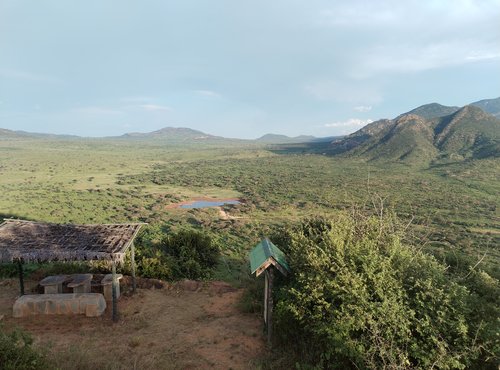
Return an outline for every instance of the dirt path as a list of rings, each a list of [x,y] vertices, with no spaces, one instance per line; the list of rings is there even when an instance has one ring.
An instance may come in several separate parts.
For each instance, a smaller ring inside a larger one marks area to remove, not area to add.
[[[17,283],[12,279],[9,284],[0,286],[0,315],[4,315],[3,321],[7,327],[19,326],[32,333],[38,345],[47,346],[60,367],[64,369],[99,369],[103,368],[122,369],[231,369],[255,369],[264,348],[261,323],[259,317],[242,313],[235,307],[242,293],[221,282],[211,283],[196,291],[175,288],[165,289],[139,289],[137,295],[130,297],[122,296],[119,301],[120,321],[116,324],[112,323],[109,310],[100,318],[49,316],[36,316],[25,319],[13,319],[11,313],[11,307],[17,296]]]
[[[230,220],[241,219],[244,217],[238,216],[233,216],[228,214],[225,210],[220,207],[218,207],[219,209],[219,214],[221,219],[224,220]]]

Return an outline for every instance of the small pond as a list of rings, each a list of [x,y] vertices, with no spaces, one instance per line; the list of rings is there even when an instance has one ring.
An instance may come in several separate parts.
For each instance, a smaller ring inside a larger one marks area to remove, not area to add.
[[[189,208],[187,209],[198,208],[219,207],[219,206],[235,204],[240,204],[241,202],[237,200],[219,200],[211,201],[202,200],[198,201],[195,201],[185,204],[180,205],[180,208]]]

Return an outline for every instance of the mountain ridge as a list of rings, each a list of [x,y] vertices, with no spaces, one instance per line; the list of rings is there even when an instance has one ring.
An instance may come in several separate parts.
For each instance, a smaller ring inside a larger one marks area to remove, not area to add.
[[[500,119],[476,106],[471,104],[460,108],[452,113],[441,117],[441,106],[432,105],[433,113],[421,115],[414,113],[431,112],[422,106],[399,116],[392,120],[383,120],[375,121],[343,139],[331,143],[331,153],[354,157],[356,156],[370,160],[392,160],[410,163],[426,164],[438,161],[475,159],[474,158],[500,157]]]
[[[186,127],[173,127],[169,126],[150,132],[143,133],[139,132],[126,133],[122,135],[97,138],[92,139],[127,140],[151,140],[165,143],[212,142],[216,143],[229,142],[242,142],[267,144],[324,143],[331,142],[330,153],[335,154],[350,152],[356,153],[361,152],[365,154],[376,147],[375,138],[388,133],[390,128],[395,129],[394,125],[401,126],[393,132],[399,132],[405,137],[409,144],[417,145],[417,142],[431,149],[427,144],[429,133],[427,133],[427,139],[423,136],[424,126],[417,117],[435,122],[431,125],[436,126],[437,131],[444,130],[447,126],[447,119],[464,108],[463,107],[447,106],[436,103],[429,103],[415,108],[392,119],[380,119],[365,126],[350,135],[342,137],[322,137],[318,138],[310,135],[302,135],[294,137],[270,133],[253,140],[236,139],[213,135]],[[87,139],[89,138],[73,135],[63,135],[25,132],[0,128],[0,139],[20,139],[24,138],[35,139]],[[500,118],[500,97],[493,99],[485,99],[474,102],[468,105],[479,109],[490,117]],[[496,145],[489,138],[492,134],[487,128],[488,134],[479,141],[483,143],[489,141],[494,149]],[[394,142],[394,137],[385,135],[384,142]],[[404,118],[408,119],[412,115],[413,125],[409,123],[403,124]],[[476,119],[484,121],[486,116],[479,118],[479,111],[475,111]],[[437,145],[433,138],[433,146]],[[437,147],[438,151],[444,150]],[[437,141],[442,142],[442,138]]]

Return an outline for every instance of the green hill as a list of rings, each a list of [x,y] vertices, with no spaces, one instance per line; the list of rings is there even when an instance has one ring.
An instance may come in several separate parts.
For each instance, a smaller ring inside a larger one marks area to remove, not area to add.
[[[461,109],[452,115],[443,118],[438,121],[435,127],[435,133],[434,144],[441,152],[442,156],[454,156],[458,155],[463,158],[476,157],[498,157],[500,154],[499,148],[500,138],[500,120],[475,106],[469,105]]]
[[[454,107],[446,106],[436,103],[432,103],[423,105],[408,112],[402,115],[412,114],[420,116],[424,118],[429,119],[440,117],[447,116],[454,113],[460,109],[460,107]]]
[[[196,130],[188,128],[178,127],[166,127],[152,132],[146,133],[127,133],[119,137],[123,139],[154,139],[172,141],[179,142],[196,140],[196,141],[219,140],[224,139],[224,138],[217,136],[212,135]]]
[[[393,120],[381,120],[372,123],[343,139],[332,143],[330,149],[331,153],[354,157],[359,157],[371,160],[381,160],[400,161],[413,164],[428,164],[432,162],[494,157],[500,156],[500,120],[492,115],[475,106],[469,105],[459,109],[448,115],[431,117],[444,111],[443,107],[432,104],[420,107],[412,111],[421,114],[410,113],[404,114]],[[422,114],[427,116],[433,118],[424,118]],[[432,106],[432,112],[428,108]]]

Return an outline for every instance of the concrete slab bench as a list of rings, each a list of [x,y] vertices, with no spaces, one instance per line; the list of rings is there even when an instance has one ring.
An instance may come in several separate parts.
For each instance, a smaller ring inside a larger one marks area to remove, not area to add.
[[[103,287],[103,291],[104,297],[107,301],[111,301],[112,299],[112,285],[113,279],[112,274],[108,274],[102,279],[101,284]],[[118,284],[117,283],[116,295],[117,300],[120,296],[120,287],[119,280],[123,278],[123,274],[116,274],[116,277]]]
[[[71,279],[67,285],[70,289],[71,287],[74,293],[90,293],[91,291],[91,283],[93,275],[91,274],[73,274],[75,275],[71,275],[70,280]]]
[[[106,308],[106,302],[102,294],[98,293],[75,293],[71,294],[50,294],[24,295],[18,298],[14,304],[13,309],[13,316],[19,318],[34,315],[46,314],[49,315],[67,315],[84,314],[88,317],[94,317],[102,315]]]

